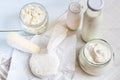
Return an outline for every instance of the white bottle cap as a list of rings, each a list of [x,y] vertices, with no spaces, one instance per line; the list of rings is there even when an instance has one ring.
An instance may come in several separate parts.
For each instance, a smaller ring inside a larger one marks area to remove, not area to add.
[[[74,12],[75,13],[80,13],[81,9],[81,7],[79,3],[77,2],[72,2],[69,6],[70,11]]]
[[[87,4],[88,6],[88,8],[93,9],[91,10],[97,11],[101,10],[104,6],[104,1],[102,0],[88,0]]]

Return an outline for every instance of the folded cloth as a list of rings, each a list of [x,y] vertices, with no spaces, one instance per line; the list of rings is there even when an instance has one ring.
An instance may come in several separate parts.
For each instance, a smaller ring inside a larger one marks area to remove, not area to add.
[[[6,80],[8,71],[9,70],[9,66],[11,58],[7,56],[5,55],[7,54],[0,53],[0,80]]]
[[[59,70],[58,74],[49,78],[46,79],[42,78],[44,79],[40,79],[34,76],[31,71],[29,67],[29,59],[31,55],[27,53],[24,53],[18,50],[14,50],[13,52],[11,64],[7,79],[8,80],[71,80],[73,76],[73,74],[75,70],[75,65],[76,49],[76,36],[75,34],[71,34],[70,36],[69,34],[61,44],[57,46],[56,50],[56,54],[57,54],[60,60],[60,63]],[[47,45],[49,40],[49,36],[45,35],[37,35],[33,37],[32,40],[35,44],[40,45],[41,48],[45,48]]]

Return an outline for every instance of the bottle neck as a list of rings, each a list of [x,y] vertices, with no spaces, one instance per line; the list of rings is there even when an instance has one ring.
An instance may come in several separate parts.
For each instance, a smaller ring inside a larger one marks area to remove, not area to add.
[[[88,8],[85,13],[85,15],[90,16],[88,17],[94,18],[99,17],[101,14],[101,10],[97,11],[92,10]]]

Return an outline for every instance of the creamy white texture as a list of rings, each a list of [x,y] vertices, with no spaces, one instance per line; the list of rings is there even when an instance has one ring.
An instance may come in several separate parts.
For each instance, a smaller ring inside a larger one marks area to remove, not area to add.
[[[102,74],[110,69],[112,66],[111,67],[113,60],[113,54],[111,46],[106,42],[103,40],[93,40],[89,42],[85,45],[85,46],[81,48],[79,58],[79,62],[81,63],[79,63],[82,69],[87,73],[91,75],[98,75]]]
[[[48,20],[48,14],[45,8],[45,7],[40,4],[36,3],[30,3],[26,5],[21,9],[20,15],[21,25],[23,29],[24,30],[29,33],[34,34],[40,34],[44,32],[45,30],[46,32]]]
[[[30,5],[29,3],[29,5],[22,9],[21,12],[21,18],[24,23],[30,25],[38,25],[43,22],[46,16],[45,10],[44,12],[42,9],[38,6],[40,5]]]
[[[102,64],[108,61],[111,57],[111,51],[108,45],[102,42],[98,41],[94,42],[88,43],[84,50],[85,55],[89,62],[90,61],[91,63],[98,64]]]
[[[29,33],[36,34],[40,34],[44,32],[44,30],[45,32],[47,28],[47,24],[48,20],[46,19],[43,24],[37,27],[32,27],[25,25],[22,23],[21,24],[24,30]]]

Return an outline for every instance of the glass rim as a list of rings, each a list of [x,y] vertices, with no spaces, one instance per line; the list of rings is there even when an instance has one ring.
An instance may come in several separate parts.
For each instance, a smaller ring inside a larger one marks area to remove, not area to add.
[[[85,45],[83,48],[83,57],[84,55],[86,62],[87,60],[87,63],[93,66],[97,66],[95,67],[107,65],[113,58],[114,57],[114,53],[112,47],[106,40],[100,39],[94,39],[92,40],[91,40],[86,44]],[[91,62],[91,61],[88,60],[86,56],[84,50],[85,52],[85,48],[90,42],[95,41],[97,40],[102,41],[108,45],[110,49],[111,52],[111,56],[109,60],[104,63],[99,64],[95,63],[97,64]]]
[[[24,25],[32,27],[38,27],[43,24],[44,21],[46,21],[46,18],[48,18],[48,13],[46,9],[42,4],[34,2],[30,2],[32,3],[28,3],[24,5],[21,9],[19,13],[19,16],[20,20]],[[33,25],[28,24],[24,23],[21,17],[21,15],[22,9],[26,9],[24,8],[28,7],[28,5],[36,5],[45,12],[46,15],[45,16],[44,20],[41,22],[39,24]]]
[[[71,2],[69,5],[68,9],[73,13],[76,14],[81,13],[82,7],[78,2]],[[80,11],[76,12],[72,11],[71,9],[71,5],[75,3],[78,3],[80,7]]]

